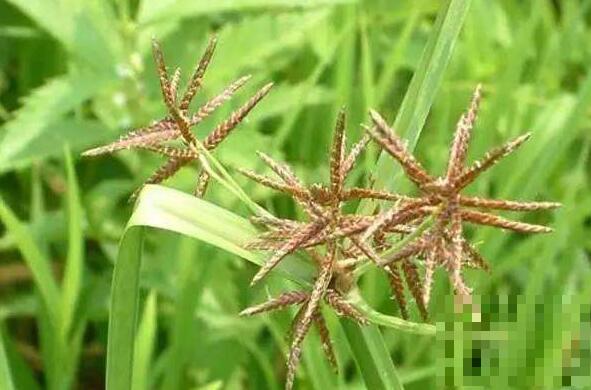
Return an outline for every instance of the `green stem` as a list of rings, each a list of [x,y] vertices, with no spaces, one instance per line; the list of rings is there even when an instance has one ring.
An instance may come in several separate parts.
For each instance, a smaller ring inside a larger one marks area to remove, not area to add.
[[[231,192],[239,199],[254,213],[258,215],[269,215],[271,214],[251,199],[248,195],[235,181],[219,161],[197,140],[196,140],[195,144],[190,144],[189,147],[200,156],[199,158],[202,166],[210,175]],[[211,167],[214,166],[217,172]]]
[[[430,226],[432,221],[432,217],[428,217],[410,234],[405,237],[401,240],[392,245],[389,249],[381,253],[379,256],[383,258],[394,254],[404,247],[417,238]],[[364,263],[354,270],[353,275],[355,280],[357,280],[365,273],[369,270],[374,263],[366,258]]]
[[[378,312],[368,305],[366,301],[361,296],[358,290],[356,289],[351,291],[347,297],[348,301],[366,317],[371,323],[388,327],[407,333],[432,336],[435,335],[436,329],[434,325],[423,323],[417,323],[404,320],[400,318],[386,315]]]

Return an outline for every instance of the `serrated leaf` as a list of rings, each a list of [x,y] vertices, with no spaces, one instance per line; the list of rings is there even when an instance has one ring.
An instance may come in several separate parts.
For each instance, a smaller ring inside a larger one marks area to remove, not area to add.
[[[29,146],[47,132],[54,130],[49,126],[58,120],[63,115],[70,111],[92,96],[96,91],[102,87],[101,80],[96,77],[86,77],[64,76],[50,81],[30,94],[25,100],[23,105],[16,114],[15,118],[4,125],[2,130],[4,134],[0,142],[0,167],[0,171],[4,170],[11,165],[13,160],[25,152]],[[57,153],[62,153],[60,148]]]

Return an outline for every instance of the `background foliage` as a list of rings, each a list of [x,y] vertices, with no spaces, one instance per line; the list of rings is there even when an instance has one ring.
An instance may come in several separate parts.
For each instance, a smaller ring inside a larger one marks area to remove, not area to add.
[[[159,36],[170,62],[188,71],[199,56],[211,31],[218,31],[219,46],[207,75],[202,101],[242,74],[254,74],[247,89],[200,128],[204,132],[265,81],[274,80],[277,86],[221,148],[218,157],[250,196],[276,215],[291,216],[299,213],[289,201],[235,176],[234,167],[261,169],[253,151],[260,149],[290,162],[307,182],[323,181],[331,132],[338,107],[347,105],[350,139],[359,139],[368,108],[375,107],[394,122],[413,75],[420,74],[430,100],[414,100],[427,116],[424,128],[415,115],[396,125],[417,144],[417,153],[429,168],[442,169],[454,125],[477,82],[484,82],[485,98],[469,156],[478,157],[490,146],[532,129],[534,138],[516,155],[503,162],[471,189],[474,193],[518,199],[550,199],[565,204],[557,213],[538,216],[557,230],[552,236],[523,237],[483,228],[472,236],[493,266],[492,274],[468,274],[482,308],[481,322],[451,315],[445,278],[439,278],[432,310],[439,329],[436,339],[385,329],[381,335],[405,387],[412,389],[448,385],[532,387],[590,386],[590,270],[589,105],[591,98],[591,1],[473,1],[454,47],[441,47],[441,68],[420,69],[420,59],[433,34],[454,34],[436,23],[436,14],[448,3],[437,1],[256,0],[150,1],[0,0],[0,354],[0,388],[103,388],[104,380],[110,286],[118,243],[133,209],[126,197],[159,163],[148,155],[122,152],[113,157],[79,160],[82,149],[112,140],[129,128],[151,122],[163,112],[149,51],[150,36]],[[140,278],[141,300],[133,376],[133,388],[281,388],[283,377],[284,334],[292,314],[242,319],[236,313],[289,283],[279,274],[255,290],[246,287],[256,268],[236,256],[189,238],[160,231],[146,233]],[[309,337],[299,380],[301,388],[365,387],[359,348],[348,343],[341,323],[329,317],[342,371],[334,376],[324,360],[315,334]],[[371,271],[362,280],[362,295],[377,311],[397,315],[384,277]],[[353,180],[411,188],[386,170],[373,170],[379,151],[370,148]],[[222,186],[213,184],[206,199],[246,217],[250,211]],[[187,192],[194,186],[195,172],[184,170],[168,184]]]

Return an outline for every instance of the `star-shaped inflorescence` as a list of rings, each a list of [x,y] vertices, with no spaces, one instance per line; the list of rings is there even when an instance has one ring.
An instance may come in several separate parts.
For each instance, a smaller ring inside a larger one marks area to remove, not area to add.
[[[265,249],[274,251],[272,257],[267,260],[253,279],[253,283],[259,281],[287,256],[299,249],[308,248],[346,237],[368,256],[377,261],[378,257],[369,246],[363,243],[356,237],[373,222],[374,217],[368,216],[346,215],[342,213],[341,207],[344,202],[356,199],[377,199],[397,201],[407,198],[393,193],[357,187],[346,189],[344,183],[356,160],[368,142],[369,137],[363,137],[347,155],[345,149],[346,140],[345,133],[345,112],[340,110],[335,128],[330,163],[330,182],[328,186],[317,184],[308,187],[304,186],[287,165],[275,161],[263,153],[259,153],[260,158],[277,174],[281,181],[246,170],[240,170],[243,174],[263,185],[290,195],[304,210],[309,220],[304,222],[268,217],[254,217],[253,221],[264,225],[269,229],[247,246],[251,249]],[[401,223],[388,225],[390,230],[397,231],[404,228]],[[338,252],[348,251],[343,245],[339,245]]]
[[[173,75],[169,77],[159,43],[154,39],[152,43],[153,54],[158,73],[163,100],[167,108],[167,116],[149,126],[133,130],[114,142],[107,145],[91,149],[83,153],[84,156],[95,156],[127,149],[143,149],[162,155],[167,161],[155,171],[143,184],[155,184],[160,183],[174,175],[179,169],[199,159],[199,151],[196,147],[198,142],[191,130],[227,101],[249,80],[250,76],[244,76],[229,85],[218,95],[206,102],[193,114],[189,114],[189,107],[193,99],[202,86],[205,72],[212,58],[217,40],[212,36],[188,83],[185,91],[181,96],[178,92],[180,80],[180,69],[176,69]],[[264,97],[272,86],[270,82],[253,95],[246,103],[231,114],[228,118],[217,125],[200,144],[207,150],[214,150]],[[206,170],[201,169],[194,195],[201,197],[205,193],[210,177]],[[182,140],[182,146],[174,145],[174,141]],[[139,188],[131,197],[137,196]]]
[[[405,174],[419,189],[421,196],[407,203],[401,208],[414,215],[414,219],[422,221],[431,216],[432,224],[423,234],[395,253],[382,260],[381,264],[391,269],[399,265],[408,266],[410,260],[417,257],[423,259],[425,270],[422,293],[418,303],[424,307],[428,304],[435,267],[440,266],[446,269],[455,293],[468,299],[472,291],[464,282],[461,273],[463,265],[487,269],[487,264],[474,248],[463,236],[463,222],[500,228],[522,233],[549,233],[551,229],[545,226],[514,221],[486,212],[473,209],[493,210],[528,211],[549,209],[560,207],[560,203],[546,202],[526,202],[491,199],[462,195],[461,192],[481,174],[518,148],[530,137],[529,133],[518,137],[497,148],[490,150],[482,159],[465,168],[467,152],[471,134],[477,115],[482,88],[478,86],[474,93],[469,109],[459,120],[452,145],[445,175],[438,177],[431,176],[407,149],[403,141],[398,137],[377,112],[371,111],[371,116],[374,126],[368,129],[368,133],[386,152],[399,162]],[[367,239],[377,234],[384,234],[384,230],[394,221],[400,219],[401,207],[396,207],[384,214],[365,230],[363,238]]]

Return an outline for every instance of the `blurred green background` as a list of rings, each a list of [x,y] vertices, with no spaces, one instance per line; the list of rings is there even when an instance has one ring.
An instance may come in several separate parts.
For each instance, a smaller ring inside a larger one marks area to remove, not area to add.
[[[290,163],[306,183],[326,181],[327,152],[338,107],[347,106],[349,140],[359,139],[368,108],[376,108],[393,122],[428,41],[436,32],[436,16],[446,1],[332,0],[105,0],[0,0],[0,388],[11,381],[16,389],[103,388],[110,284],[119,239],[133,208],[127,197],[162,161],[145,153],[129,152],[93,159],[79,159],[81,150],[114,140],[126,131],[161,117],[164,112],[149,49],[152,35],[160,39],[170,67],[180,66],[186,75],[200,56],[211,32],[218,32],[218,47],[197,100],[202,102],[245,73],[254,75],[248,86],[196,130],[202,136],[263,84],[273,80],[275,88],[215,154],[251,197],[276,215],[293,218],[298,212],[288,199],[256,186],[235,174],[236,166],[261,170],[254,152],[259,149]],[[565,207],[554,213],[512,217],[551,224],[557,231],[549,236],[527,237],[491,229],[468,232],[492,266],[492,273],[472,272],[467,276],[482,306],[482,323],[446,320],[446,279],[439,275],[431,311],[441,330],[436,339],[384,330],[383,336],[406,389],[473,386],[508,388],[590,388],[591,207],[589,162],[591,82],[591,1],[476,1],[471,4],[440,86],[433,86],[433,104],[417,144],[417,155],[432,172],[443,172],[454,126],[478,81],[484,84],[485,97],[469,154],[474,159],[504,140],[532,130],[533,140],[470,187],[470,193],[511,199],[560,201]],[[287,286],[279,275],[253,290],[247,287],[256,267],[232,255],[172,233],[151,231],[146,238],[141,278],[142,296],[140,331],[145,348],[142,378],[134,382],[137,388],[196,389],[275,389],[283,387],[285,338],[291,317],[290,312],[243,319],[236,314],[243,308]],[[299,373],[299,389],[366,388],[335,316],[328,318],[342,369],[334,376],[324,360],[315,333],[309,337]],[[53,276],[71,309],[68,346],[56,347],[39,302],[39,281]],[[384,276],[372,271],[360,282],[365,299],[381,312],[398,315]],[[232,194],[214,182],[206,199],[246,217],[250,213]],[[372,145],[353,174],[353,181],[370,184],[378,149]],[[185,169],[166,185],[190,192],[196,181],[195,169]],[[78,258],[82,279],[68,278],[68,262]],[[412,188],[401,181],[397,186],[402,192]]]

